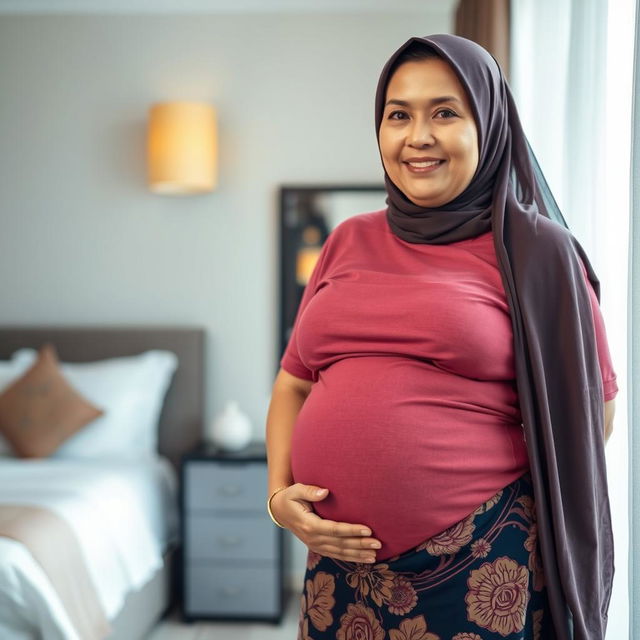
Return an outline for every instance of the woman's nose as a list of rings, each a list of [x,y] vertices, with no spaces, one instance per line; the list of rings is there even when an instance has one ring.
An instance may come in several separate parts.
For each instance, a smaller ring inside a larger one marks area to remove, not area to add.
[[[421,147],[434,144],[435,140],[430,122],[426,121],[422,121],[419,119],[415,119],[408,133],[408,145],[414,147]]]

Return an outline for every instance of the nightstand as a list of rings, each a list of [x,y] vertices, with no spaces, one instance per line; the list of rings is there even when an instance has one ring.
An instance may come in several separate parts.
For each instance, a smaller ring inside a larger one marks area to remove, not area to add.
[[[264,443],[253,443],[240,452],[226,453],[204,443],[183,458],[181,469],[182,585],[184,620],[205,619],[241,620],[258,619],[280,622],[284,606],[283,558],[284,530],[274,525],[266,512],[267,472],[266,454]]]

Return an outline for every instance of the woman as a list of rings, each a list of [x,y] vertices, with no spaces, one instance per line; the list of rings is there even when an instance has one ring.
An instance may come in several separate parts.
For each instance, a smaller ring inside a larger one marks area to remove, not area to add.
[[[299,638],[390,640],[603,639],[613,571],[612,543],[603,449],[611,427],[616,383],[599,306],[599,283],[581,246],[567,230],[522,131],[510,91],[495,60],[476,43],[452,35],[411,38],[393,54],[381,73],[376,98],[376,129],[388,196],[386,210],[353,216],[331,232],[304,293],[274,387],[267,422],[270,513],[277,525],[290,529],[309,549],[300,616]]]

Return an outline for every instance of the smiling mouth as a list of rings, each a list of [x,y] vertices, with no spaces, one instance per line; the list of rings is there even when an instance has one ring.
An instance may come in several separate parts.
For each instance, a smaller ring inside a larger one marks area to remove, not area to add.
[[[427,161],[406,161],[403,163],[411,173],[415,173],[420,174],[429,173],[435,170],[445,162],[444,160],[431,160]]]
[[[442,163],[444,161],[442,160],[432,160],[430,161],[409,161],[406,163],[410,165],[410,166],[418,168],[422,168],[430,166],[434,166]]]

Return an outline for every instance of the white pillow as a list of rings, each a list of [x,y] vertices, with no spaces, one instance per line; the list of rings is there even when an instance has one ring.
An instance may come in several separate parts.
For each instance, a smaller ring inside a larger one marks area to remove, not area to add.
[[[0,361],[0,394],[17,376],[15,373],[16,367],[16,363],[11,361]],[[10,446],[4,437],[0,433],[0,456],[11,456],[12,451]]]
[[[105,411],[103,415],[87,425],[62,444],[51,457],[58,458],[92,459],[119,458],[134,459],[156,457],[158,441],[158,425],[164,398],[178,364],[177,356],[172,352],[161,350],[150,350],[138,355],[114,358],[86,363],[60,363],[61,370],[71,385],[92,403]],[[33,349],[21,349],[13,354],[12,359],[18,367],[29,366],[36,360],[37,352]]]

